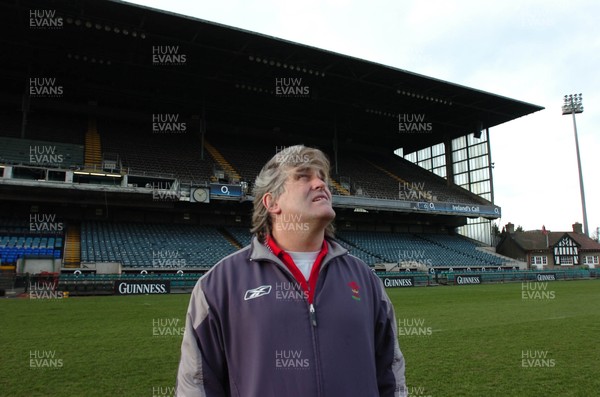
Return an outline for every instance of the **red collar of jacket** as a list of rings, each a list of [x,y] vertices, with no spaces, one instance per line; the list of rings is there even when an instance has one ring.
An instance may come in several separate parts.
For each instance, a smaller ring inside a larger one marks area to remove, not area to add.
[[[285,251],[279,247],[270,234],[266,240],[266,245],[273,253],[276,256],[283,262],[290,271],[307,295],[309,304],[313,303],[315,289],[322,262],[328,251],[328,246],[326,241],[324,240],[320,251],[313,265],[308,281],[307,281],[302,273],[293,261],[290,255]]]

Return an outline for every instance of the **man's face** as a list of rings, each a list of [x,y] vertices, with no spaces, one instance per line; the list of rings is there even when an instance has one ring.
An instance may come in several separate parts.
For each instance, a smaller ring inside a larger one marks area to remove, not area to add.
[[[312,169],[299,167],[291,170],[284,186],[285,188],[283,194],[276,200],[281,212],[277,215],[283,223],[294,222],[299,222],[309,224],[323,224],[323,228],[335,217],[335,213],[332,207],[332,197],[325,180],[325,176]]]

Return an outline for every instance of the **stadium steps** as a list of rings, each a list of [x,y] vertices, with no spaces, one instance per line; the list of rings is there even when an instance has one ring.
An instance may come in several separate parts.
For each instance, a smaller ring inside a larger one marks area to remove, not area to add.
[[[238,250],[242,248],[242,244],[227,230],[224,228],[220,227],[216,229],[221,233],[222,236],[231,244]]]
[[[237,171],[225,158],[214,146],[209,143],[210,142],[205,141],[204,146],[211,156],[224,170],[230,177],[234,179],[240,180],[242,179],[240,175]]]
[[[410,182],[407,181],[391,172],[384,168],[366,159],[364,159],[365,161],[377,169],[386,174],[397,181],[405,184],[410,185]],[[416,186],[412,186],[412,187],[425,197],[428,196],[428,193],[423,191]],[[434,199],[432,196],[432,200]]]
[[[64,264],[64,268],[76,268],[80,267],[81,257],[81,242],[80,227],[77,225],[70,225],[67,229],[66,236],[65,249]]]
[[[330,181],[334,188],[342,195],[349,196],[350,194],[350,192],[339,183],[335,180],[332,178],[331,177]]]
[[[87,132],[85,138],[85,152],[84,159],[86,167],[95,168],[93,169],[101,168],[102,158],[101,143],[100,134],[98,133],[96,124],[95,120],[90,120]]]

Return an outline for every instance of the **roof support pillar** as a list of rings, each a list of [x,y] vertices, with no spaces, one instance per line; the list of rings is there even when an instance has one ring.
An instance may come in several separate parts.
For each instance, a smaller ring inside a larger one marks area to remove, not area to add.
[[[453,165],[454,165],[452,149],[452,140],[448,138],[444,142],[444,147],[446,162],[445,160],[446,166],[447,185],[450,186],[454,185],[454,169]]]
[[[338,175],[338,141],[337,120],[337,116],[335,116],[334,121],[334,126],[333,133],[334,131],[333,140],[333,145],[334,159],[333,163],[334,167],[334,175]]]

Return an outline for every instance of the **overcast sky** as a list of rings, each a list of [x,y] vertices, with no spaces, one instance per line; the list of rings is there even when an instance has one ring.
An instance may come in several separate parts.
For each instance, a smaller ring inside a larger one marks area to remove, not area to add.
[[[585,188],[590,235],[600,226],[600,179],[598,175],[600,150],[600,1],[567,1],[537,0],[513,1],[392,0],[388,1],[340,0],[299,1],[265,0],[140,0],[135,3],[245,29],[361,58],[542,106],[544,110],[490,129],[496,205],[502,206],[501,228],[509,221],[528,230],[545,227],[553,231],[569,231],[574,221],[583,222],[572,119],[560,114],[564,94],[583,93],[584,112],[576,116]]]

